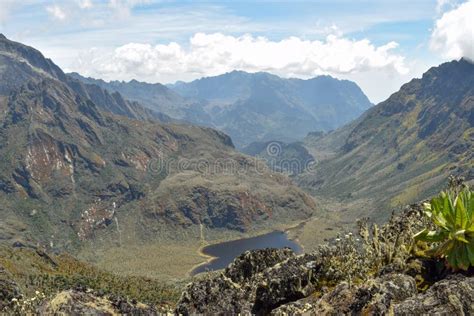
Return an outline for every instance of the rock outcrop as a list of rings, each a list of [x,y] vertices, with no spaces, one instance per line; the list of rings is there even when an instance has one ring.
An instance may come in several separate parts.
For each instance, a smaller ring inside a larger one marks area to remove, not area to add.
[[[211,315],[378,315],[424,315],[428,314],[447,315],[469,315],[474,313],[474,277],[457,274],[449,276],[433,285],[424,293],[420,292],[414,277],[404,273],[392,272],[351,284],[345,280],[332,287],[324,277],[325,258],[319,253],[305,254],[297,256],[288,249],[267,249],[263,250],[248,251],[240,256],[223,272],[213,277],[209,276],[188,285],[177,306],[176,313],[186,315],[198,314]]]
[[[225,270],[224,274],[234,282],[241,283],[252,278],[252,277],[268,268],[273,266],[295,255],[293,251],[287,247],[283,249],[266,249],[255,251],[247,251],[235,259]]]
[[[303,298],[314,292],[318,281],[317,275],[321,264],[315,256],[305,254],[297,257],[290,249],[266,249],[262,250],[247,251],[236,259],[225,271],[213,278],[208,278],[189,284],[183,293],[176,310],[178,314],[193,314],[197,313],[212,314],[236,314],[240,313],[255,314],[267,314],[273,309],[283,304]]]
[[[394,313],[401,315],[424,315],[428,314],[433,315],[474,315],[474,277],[467,277],[460,274],[448,277],[447,279],[437,282],[424,293],[413,296],[394,306]]]
[[[334,315],[384,315],[389,314],[392,310],[392,304],[396,302],[400,302],[417,293],[415,280],[411,277],[403,274],[389,274],[382,277],[374,279],[360,285],[351,286],[346,282],[342,282],[331,291],[324,295],[312,305],[309,309],[313,314]]]

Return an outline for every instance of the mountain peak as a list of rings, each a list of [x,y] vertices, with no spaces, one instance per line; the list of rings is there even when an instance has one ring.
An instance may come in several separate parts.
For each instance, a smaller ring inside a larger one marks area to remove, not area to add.
[[[467,57],[463,57],[458,61],[462,63],[474,64],[474,60],[471,59]]]
[[[0,95],[7,95],[12,91],[18,88],[28,81],[32,80],[39,81],[46,77],[58,79],[60,81],[65,81],[66,78],[62,70],[51,61],[43,56],[41,52],[29,46],[13,41],[9,40],[2,34],[0,34],[0,76],[2,80],[0,83]]]

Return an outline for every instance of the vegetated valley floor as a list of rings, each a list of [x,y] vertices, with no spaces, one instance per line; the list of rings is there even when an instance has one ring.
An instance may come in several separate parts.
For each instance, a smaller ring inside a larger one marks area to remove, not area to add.
[[[228,230],[203,230],[201,235],[197,228],[190,228],[188,234],[195,237],[184,236],[179,240],[172,241],[168,240],[152,240],[137,246],[136,241],[128,242],[134,237],[124,236],[121,245],[107,246],[109,242],[102,245],[94,243],[85,246],[78,255],[79,258],[92,263],[99,268],[121,275],[153,277],[165,281],[181,281],[189,278],[193,268],[209,259],[206,255],[202,254],[201,249],[208,245],[236,239],[251,237],[267,233],[276,230],[286,231],[291,239],[295,240],[303,247],[304,251],[309,251],[328,238],[335,237],[338,231],[345,229],[345,223],[340,223],[336,212],[325,212],[320,215],[312,217],[304,221],[294,221],[283,224],[272,224],[244,233]]]

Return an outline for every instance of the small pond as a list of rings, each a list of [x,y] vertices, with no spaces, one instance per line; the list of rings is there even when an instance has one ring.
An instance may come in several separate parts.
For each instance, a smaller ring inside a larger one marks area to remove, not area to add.
[[[288,247],[297,253],[302,253],[302,248],[297,243],[289,239],[286,233],[281,231],[275,231],[267,234],[254,237],[235,240],[211,245],[205,247],[201,250],[205,254],[214,257],[214,259],[195,268],[191,273],[193,275],[203,272],[217,270],[225,268],[228,265],[238,256],[247,250],[251,250],[269,248],[281,248]]]

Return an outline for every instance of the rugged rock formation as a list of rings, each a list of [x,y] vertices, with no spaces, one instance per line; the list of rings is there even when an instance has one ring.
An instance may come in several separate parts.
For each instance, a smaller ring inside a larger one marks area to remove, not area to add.
[[[225,315],[250,314],[263,315],[267,314],[278,315],[382,315],[390,314],[401,315],[435,314],[452,315],[471,315],[474,311],[474,278],[461,275],[453,275],[432,285],[425,293],[418,293],[416,280],[407,274],[397,273],[389,273],[352,286],[347,282],[342,282],[330,289],[322,285],[325,281],[320,273],[324,260],[313,255],[288,256],[282,254],[288,250],[267,249],[247,252],[238,258],[220,275],[192,283],[186,288],[177,306],[176,312],[185,315],[199,314],[212,315]],[[275,257],[284,259],[273,265]],[[236,267],[246,267],[237,271]],[[255,271],[251,274],[244,271]],[[267,254],[269,260],[264,259]],[[229,274],[234,275],[233,280]]]
[[[257,274],[285,260],[294,256],[294,252],[290,248],[278,249],[280,250],[272,249],[266,249],[255,251],[246,251],[234,260],[225,270],[224,274],[232,280],[233,282],[240,283],[247,281]]]
[[[418,294],[399,303],[394,305],[393,311],[397,314],[402,315],[438,314],[449,315],[470,315],[474,314],[474,277],[468,277],[458,274],[449,277],[446,279],[438,282],[431,287],[424,293]]]
[[[348,283],[344,282],[315,302],[311,309],[311,313],[329,315],[347,315],[351,314],[378,315],[389,314],[394,303],[402,301],[416,294],[416,285],[415,281],[412,277],[401,274],[389,274],[382,277],[370,280],[364,284],[350,287]]]
[[[246,313],[265,314],[282,304],[302,298],[312,293],[316,288],[319,265],[315,256],[309,255],[296,256],[290,249],[266,249],[246,252],[240,256],[222,273],[216,277],[194,282],[187,287],[178,303],[176,311],[183,314],[203,313],[208,314],[227,314]]]

